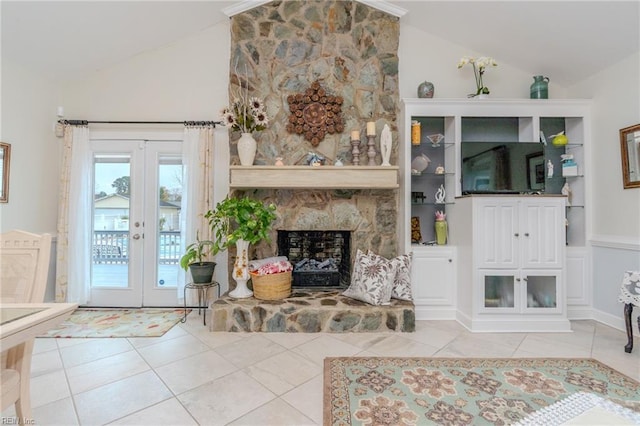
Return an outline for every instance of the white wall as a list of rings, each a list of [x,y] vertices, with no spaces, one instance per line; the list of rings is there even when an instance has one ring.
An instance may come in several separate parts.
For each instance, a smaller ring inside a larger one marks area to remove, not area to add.
[[[593,162],[592,178],[594,200],[598,200],[593,209],[593,229],[595,235],[629,239],[640,244],[640,188],[623,189],[619,129],[640,123],[640,53],[636,53],[601,72],[569,88],[570,97],[593,98],[592,154]]]
[[[96,73],[83,81],[76,81],[61,90],[61,104],[65,106],[65,115],[72,118],[100,120],[163,121],[198,120],[218,120],[219,111],[227,102],[229,58],[229,22],[225,21],[193,36],[178,41],[161,49],[140,54],[127,61]]]
[[[401,98],[417,98],[417,85],[426,80],[431,82],[435,85],[434,98],[465,98],[470,93],[475,93],[476,85],[472,68],[468,65],[458,70],[457,65],[462,56],[492,56],[491,52],[475,52],[441,38],[432,35],[414,27],[401,24],[400,33],[399,59],[400,79],[399,85]],[[501,58],[494,57],[498,63],[497,67],[488,68],[484,74],[483,81],[490,90],[490,98],[529,98],[529,92],[536,70],[528,70],[524,71],[511,66]],[[566,98],[566,88],[558,86],[551,82],[549,86],[549,98]]]
[[[2,122],[0,140],[11,145],[10,173],[8,203],[0,205],[0,230],[20,229],[36,233],[56,233],[60,142],[55,136],[53,128],[56,118],[55,85],[44,76],[35,74],[24,68],[3,58],[2,65]]]
[[[581,82],[568,89],[571,97],[593,97],[592,136],[592,177],[593,217],[592,260],[593,294],[595,318],[618,328],[622,328],[622,304],[616,302],[624,270],[640,270],[640,188],[623,189],[619,129],[631,125],[640,123],[640,51]]]

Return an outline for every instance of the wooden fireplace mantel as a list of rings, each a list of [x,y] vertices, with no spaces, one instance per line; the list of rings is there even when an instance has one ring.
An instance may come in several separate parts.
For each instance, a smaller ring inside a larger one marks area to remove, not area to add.
[[[319,189],[398,189],[399,166],[321,166],[317,167],[307,166],[230,166],[230,188],[275,188],[304,189],[308,188]]]

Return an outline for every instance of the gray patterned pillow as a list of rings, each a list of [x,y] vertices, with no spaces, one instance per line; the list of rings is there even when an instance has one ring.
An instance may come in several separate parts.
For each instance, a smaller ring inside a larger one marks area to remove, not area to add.
[[[360,250],[357,251],[350,287],[342,293],[345,296],[374,305],[389,305],[391,296],[393,279],[395,272],[392,268],[389,261],[376,255],[372,256],[366,255]]]
[[[370,251],[369,249],[368,256],[376,256],[380,257],[386,261],[389,262],[394,273],[391,298],[408,301],[413,301],[411,282],[411,269],[412,253],[399,256],[389,260]]]

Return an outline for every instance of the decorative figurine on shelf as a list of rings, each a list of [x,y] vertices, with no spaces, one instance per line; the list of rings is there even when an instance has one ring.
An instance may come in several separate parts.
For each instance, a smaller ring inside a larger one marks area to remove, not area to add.
[[[445,245],[447,241],[448,229],[448,225],[446,221],[446,214],[442,211],[435,211],[435,220],[434,227],[436,235],[436,243],[439,245]]]
[[[572,192],[568,182],[567,183],[566,181],[561,190],[562,195],[565,195],[567,198],[567,206],[571,206],[571,194]]]
[[[435,174],[440,175],[445,174],[445,170],[443,166],[442,165],[438,165],[435,170]]]
[[[419,98],[433,98],[434,94],[434,87],[433,83],[427,81],[423,81],[418,87],[417,90],[417,94]]]
[[[552,144],[555,146],[563,146],[567,144],[568,143],[568,139],[564,131],[563,131],[551,136],[552,140]]]
[[[339,157],[334,163],[334,165],[338,167],[342,167],[343,165],[343,163]]]
[[[412,202],[416,204],[422,204],[424,203],[426,198],[423,192],[419,191],[412,191],[411,194]]]
[[[274,164],[276,166],[282,166],[284,165],[283,160],[283,158],[281,157],[276,157],[276,160]]]
[[[438,204],[444,204],[446,195],[445,189],[443,185],[441,184],[435,195],[435,203]]]
[[[442,134],[431,134],[433,135],[428,135],[427,137],[431,143],[431,146],[435,148],[440,146],[440,142],[444,139],[444,135]]]
[[[539,133],[540,135],[540,141],[545,147],[547,144],[547,140],[543,131],[541,129]]]
[[[412,216],[414,217],[411,217],[411,242],[413,243],[417,243],[419,244],[422,240],[420,222],[420,218],[416,216]]]
[[[573,154],[561,154],[562,172],[562,176],[578,176],[578,166],[574,159]]]
[[[554,166],[552,161],[550,160],[548,160],[547,165],[547,177],[551,178],[552,177],[554,176]]]
[[[324,157],[318,154],[313,152],[309,152],[307,158],[307,163],[308,165],[316,167],[324,165],[325,159]]]
[[[382,166],[391,166],[390,161],[391,152],[392,146],[392,138],[390,129],[388,125],[389,124],[385,124],[382,131],[381,135],[380,144],[380,148],[382,159]]]
[[[420,174],[427,169],[431,161],[429,157],[422,153],[422,154],[418,155],[412,160],[411,167],[412,174],[416,175],[420,175]]]

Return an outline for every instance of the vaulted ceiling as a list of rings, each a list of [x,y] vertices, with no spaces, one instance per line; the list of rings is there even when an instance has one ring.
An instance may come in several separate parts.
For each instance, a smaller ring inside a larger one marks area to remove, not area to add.
[[[640,1],[416,1],[390,0],[378,3],[406,10],[401,22],[527,71],[554,76],[554,81],[565,86],[583,79],[640,50]],[[198,32],[228,18],[224,12],[252,3],[244,1],[86,1],[4,1],[0,2],[2,47],[1,56],[59,80],[78,78],[126,60],[137,54],[158,48]],[[377,0],[367,0],[368,4],[375,5]]]

